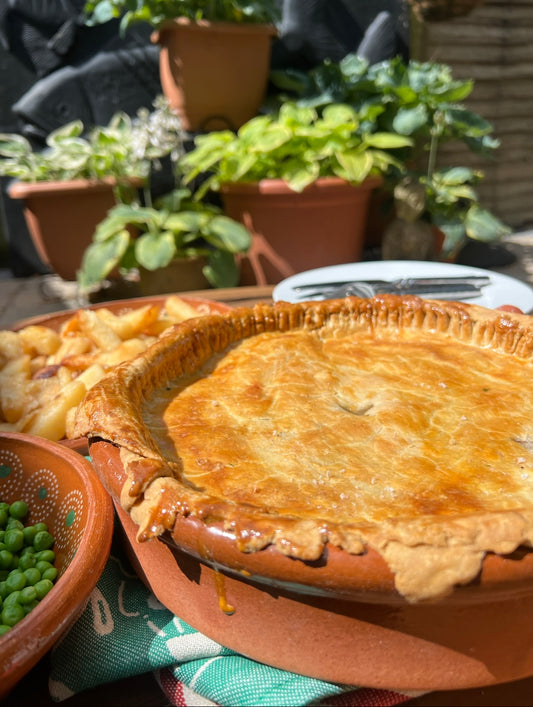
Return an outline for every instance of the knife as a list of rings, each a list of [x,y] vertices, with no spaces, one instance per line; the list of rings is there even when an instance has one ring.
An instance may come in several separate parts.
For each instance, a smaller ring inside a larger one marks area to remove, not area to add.
[[[402,290],[413,287],[422,286],[461,285],[472,285],[478,287],[483,287],[490,284],[491,280],[489,276],[456,276],[448,277],[444,276],[442,277],[408,278],[401,278],[392,280],[374,279],[348,280],[343,280],[319,283],[318,282],[299,285],[292,288],[295,292],[310,290],[321,290],[329,288],[361,284],[366,284],[372,287],[383,287],[392,288],[388,291]]]

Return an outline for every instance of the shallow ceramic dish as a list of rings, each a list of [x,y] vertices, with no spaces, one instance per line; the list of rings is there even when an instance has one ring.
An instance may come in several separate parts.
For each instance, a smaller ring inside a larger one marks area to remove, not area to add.
[[[92,390],[83,405],[81,427],[90,426],[90,451],[96,469],[116,502],[130,511],[118,509],[136,566],[162,602],[183,619],[217,641],[259,661],[326,680],[400,690],[458,689],[506,682],[532,675],[533,561],[530,524],[513,539],[514,522],[533,518],[527,480],[531,466],[530,417],[517,411],[505,428],[500,415],[490,417],[494,425],[506,429],[497,444],[512,448],[489,473],[489,480],[510,493],[491,493],[463,455],[439,456],[448,448],[439,436],[424,437],[428,410],[433,410],[439,430],[462,439],[476,431],[476,407],[486,423],[487,392],[501,395],[501,380],[515,379],[509,411],[528,395],[533,338],[531,318],[468,306],[385,296],[369,300],[350,300],[236,310],[221,318],[186,323],[150,351],[144,366],[123,367]],[[366,454],[380,457],[395,435],[427,453],[391,464],[401,446],[370,468],[379,478],[374,492],[363,491],[364,453],[350,443],[368,424]],[[301,433],[315,455],[314,435],[324,435],[329,455],[321,473],[300,443]],[[504,457],[527,494],[517,498],[498,476]],[[380,511],[367,521],[365,501],[375,502],[376,492]],[[417,581],[417,596],[407,600],[405,579]],[[297,480],[277,506],[279,489],[289,478]],[[340,486],[333,487],[339,461],[348,474]],[[374,408],[364,421],[358,394]],[[423,397],[428,401],[420,423],[414,412]],[[340,504],[339,488],[356,499]],[[250,461],[249,448],[263,454],[260,462]],[[428,591],[444,577],[446,591]],[[351,537],[363,539],[360,550],[348,545]],[[444,424],[438,414],[452,410],[451,422]],[[488,443],[481,425],[475,442]],[[308,415],[297,422],[295,403]],[[296,457],[291,476],[282,470]],[[442,400],[437,410],[432,402],[439,390]],[[393,484],[394,502],[387,501],[389,484]],[[395,561],[400,555],[409,559],[401,568]],[[212,476],[225,492],[213,491]],[[312,508],[322,503],[317,523]],[[471,386],[475,368],[480,380]],[[383,423],[385,434],[374,442]],[[324,545],[315,542],[317,528]]]
[[[110,552],[114,518],[111,500],[89,462],[77,453],[47,440],[18,433],[0,433],[0,498],[5,501],[25,500],[29,505],[31,523],[44,521],[55,539],[54,548],[59,575],[52,590],[26,617],[0,638],[0,699],[6,696],[14,687],[74,623],[83,609],[104,568]]]
[[[87,306],[86,309],[95,310],[106,308],[115,314],[120,315],[132,310],[148,305],[156,305],[163,307],[165,302],[169,295],[163,295],[110,301]],[[28,326],[43,326],[58,331],[61,325],[73,317],[77,310],[71,309],[34,317],[17,322],[12,328],[15,332]],[[230,306],[210,299],[190,296],[177,292],[178,297],[186,303],[196,309],[200,315],[212,313],[222,313],[230,310]],[[88,447],[86,438],[63,439],[59,442],[83,455],[88,455]]]

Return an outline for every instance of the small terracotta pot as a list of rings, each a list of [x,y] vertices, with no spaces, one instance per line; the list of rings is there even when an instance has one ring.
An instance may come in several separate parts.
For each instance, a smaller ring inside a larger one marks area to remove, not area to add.
[[[139,285],[143,296],[150,296],[160,294],[208,289],[210,285],[203,273],[203,268],[207,263],[207,258],[203,257],[195,258],[176,258],[167,266],[153,271],[143,268],[139,268]]]
[[[8,191],[10,198],[24,200],[24,214],[31,238],[43,263],[65,280],[74,281],[85,251],[90,244],[97,225],[106,217],[107,213],[115,204],[113,189],[116,184],[115,179],[97,180],[80,180],[26,183],[28,182],[13,182]],[[141,180],[132,180],[133,186],[141,186]]]
[[[241,262],[241,285],[256,285],[275,284],[295,273],[319,267],[360,261],[364,246],[369,201],[373,190],[382,183],[381,177],[371,177],[359,185],[353,185],[337,177],[319,178],[300,193],[291,190],[282,179],[266,179],[256,183],[222,184],[221,193],[226,215],[242,222],[253,233],[253,243],[250,252]]]
[[[179,113],[184,130],[206,132],[212,130],[229,129],[236,130],[249,119],[256,115],[265,97],[270,67],[271,41],[276,32],[274,25],[226,23],[192,22],[182,17],[172,21],[164,21],[158,31],[152,34],[152,42],[160,44],[160,78],[163,91],[171,106]]]

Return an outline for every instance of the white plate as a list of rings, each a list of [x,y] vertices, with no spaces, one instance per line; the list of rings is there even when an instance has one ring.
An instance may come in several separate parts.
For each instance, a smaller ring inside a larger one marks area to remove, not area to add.
[[[465,301],[493,309],[503,305],[514,305],[526,313],[533,312],[533,288],[521,280],[486,269],[447,263],[419,261],[369,261],[324,267],[299,273],[288,278],[276,285],[273,291],[273,301],[294,302],[303,300],[295,289],[299,285],[349,280],[376,279],[391,280],[408,277],[429,277],[483,275],[490,277],[492,283],[482,288],[481,296]],[[305,299],[324,299],[319,295]]]

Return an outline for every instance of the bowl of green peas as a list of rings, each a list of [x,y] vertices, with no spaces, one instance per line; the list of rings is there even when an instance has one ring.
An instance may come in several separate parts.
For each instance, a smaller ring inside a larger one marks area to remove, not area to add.
[[[44,656],[79,617],[107,562],[112,540],[114,517],[112,501],[87,459],[78,453],[58,443],[21,433],[0,432],[0,700],[5,697],[29,670]]]

